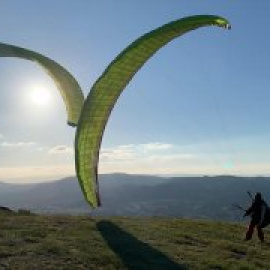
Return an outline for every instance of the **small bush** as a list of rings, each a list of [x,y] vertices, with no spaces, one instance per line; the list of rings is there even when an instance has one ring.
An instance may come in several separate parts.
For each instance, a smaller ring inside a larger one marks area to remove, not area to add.
[[[23,215],[32,215],[31,211],[26,209],[18,209],[18,214]]]

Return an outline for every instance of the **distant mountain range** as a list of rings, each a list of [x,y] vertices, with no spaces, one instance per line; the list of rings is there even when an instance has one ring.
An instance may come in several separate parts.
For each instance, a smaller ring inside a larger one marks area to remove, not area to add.
[[[247,195],[246,191],[256,192],[261,191],[266,200],[270,203],[270,177],[236,177],[232,176],[198,177],[161,177],[142,175],[112,174],[107,175],[100,175],[100,186],[102,206],[96,210],[92,210],[84,200],[76,177],[71,177],[47,183],[31,184],[14,184],[0,183],[0,205],[9,207],[13,209],[28,209],[34,212],[54,214],[58,213],[69,214],[82,214],[112,216],[118,215],[125,216],[167,216],[193,218],[203,218],[234,221],[241,220],[242,213],[231,205],[238,204],[246,208],[251,201]]]

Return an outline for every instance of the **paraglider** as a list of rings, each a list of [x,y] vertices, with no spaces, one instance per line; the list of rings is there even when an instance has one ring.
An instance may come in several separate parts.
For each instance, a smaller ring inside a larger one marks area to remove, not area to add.
[[[256,226],[257,232],[258,237],[262,243],[263,241],[264,243],[264,234],[262,229],[267,226],[270,222],[270,210],[266,202],[264,201],[260,192],[256,193],[251,205],[246,211],[245,209],[244,217],[249,216],[251,217],[250,223],[246,232],[246,235],[245,240],[251,240],[255,228]]]
[[[257,235],[261,242],[264,242],[264,235],[263,228],[264,228],[270,224],[270,209],[268,205],[264,199],[263,198],[261,193],[257,192],[254,197],[254,199],[251,193],[252,192],[247,191],[247,193],[252,202],[250,206],[247,209],[237,204],[232,204],[233,207],[239,210],[244,212],[243,217],[244,218],[248,216],[250,216],[250,222],[245,235],[245,241],[247,241],[251,240],[254,232],[255,227],[257,231]]]
[[[89,204],[93,207],[100,206],[99,191],[97,175],[98,169],[99,151],[105,127],[111,112],[117,100],[125,87],[136,73],[153,54],[172,40],[192,30],[205,26],[217,26],[229,29],[230,25],[228,21],[222,17],[207,15],[198,15],[177,20],[162,26],[140,37],[118,55],[111,63],[93,86],[84,104],[81,114],[76,132],[75,145],[75,159],[77,176],[84,195]]]
[[[71,126],[76,126],[79,118],[84,101],[84,97],[81,89],[78,83],[74,77],[64,68],[60,65],[51,59],[39,53],[26,49],[12,45],[0,43],[0,57],[15,57],[33,61],[37,63],[45,69],[45,70],[53,80],[58,88],[63,99],[65,104],[68,117],[68,124]]]
[[[174,39],[188,32],[204,26],[218,26],[226,29],[230,29],[230,25],[228,21],[222,17],[210,15],[198,15],[180,19],[164,25],[144,35],[136,40],[118,55],[111,63],[93,86],[85,102],[82,91],[78,83],[70,73],[56,62],[43,55],[30,50],[11,45],[0,43],[0,57],[18,57],[36,62],[45,69],[55,82],[64,100],[68,116],[68,124],[72,126],[79,125],[76,131],[75,144],[75,161],[77,177],[84,195],[88,203],[93,207],[100,206],[99,190],[97,177],[98,169],[99,151],[101,144],[103,134],[110,114],[117,100],[127,85],[139,69],[143,66],[145,62],[161,48]]]

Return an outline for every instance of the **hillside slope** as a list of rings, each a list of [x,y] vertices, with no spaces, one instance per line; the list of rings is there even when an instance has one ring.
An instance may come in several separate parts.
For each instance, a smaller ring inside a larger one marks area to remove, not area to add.
[[[107,175],[100,175],[100,191],[102,203],[102,207],[95,210],[91,209],[84,199],[77,180],[74,176],[60,180],[47,183],[31,184],[24,185],[0,183],[0,205],[9,207],[13,209],[24,208],[40,214],[86,214],[102,216],[158,216],[213,219],[227,221],[240,221],[242,213],[236,209],[232,207],[233,202],[247,208],[251,201],[247,195],[246,191],[256,192],[261,191],[266,201],[270,202],[270,177],[238,177],[230,176],[196,177],[176,177],[170,178],[142,175],[112,174]]]
[[[122,217],[104,219],[100,217],[91,218],[84,216],[49,216],[9,214],[0,214],[0,269],[140,269],[270,269],[270,263],[268,259],[270,255],[269,244],[260,244],[256,238],[248,243],[242,241],[245,228],[239,224],[169,218],[120,218]],[[266,238],[270,239],[270,234],[266,232]]]

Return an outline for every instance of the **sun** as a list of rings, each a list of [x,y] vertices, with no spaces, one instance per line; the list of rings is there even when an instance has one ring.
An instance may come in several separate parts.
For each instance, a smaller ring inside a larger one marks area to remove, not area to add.
[[[31,101],[36,105],[41,107],[49,105],[51,99],[51,95],[49,91],[44,88],[40,87],[36,88],[37,89],[32,90],[31,97]]]

